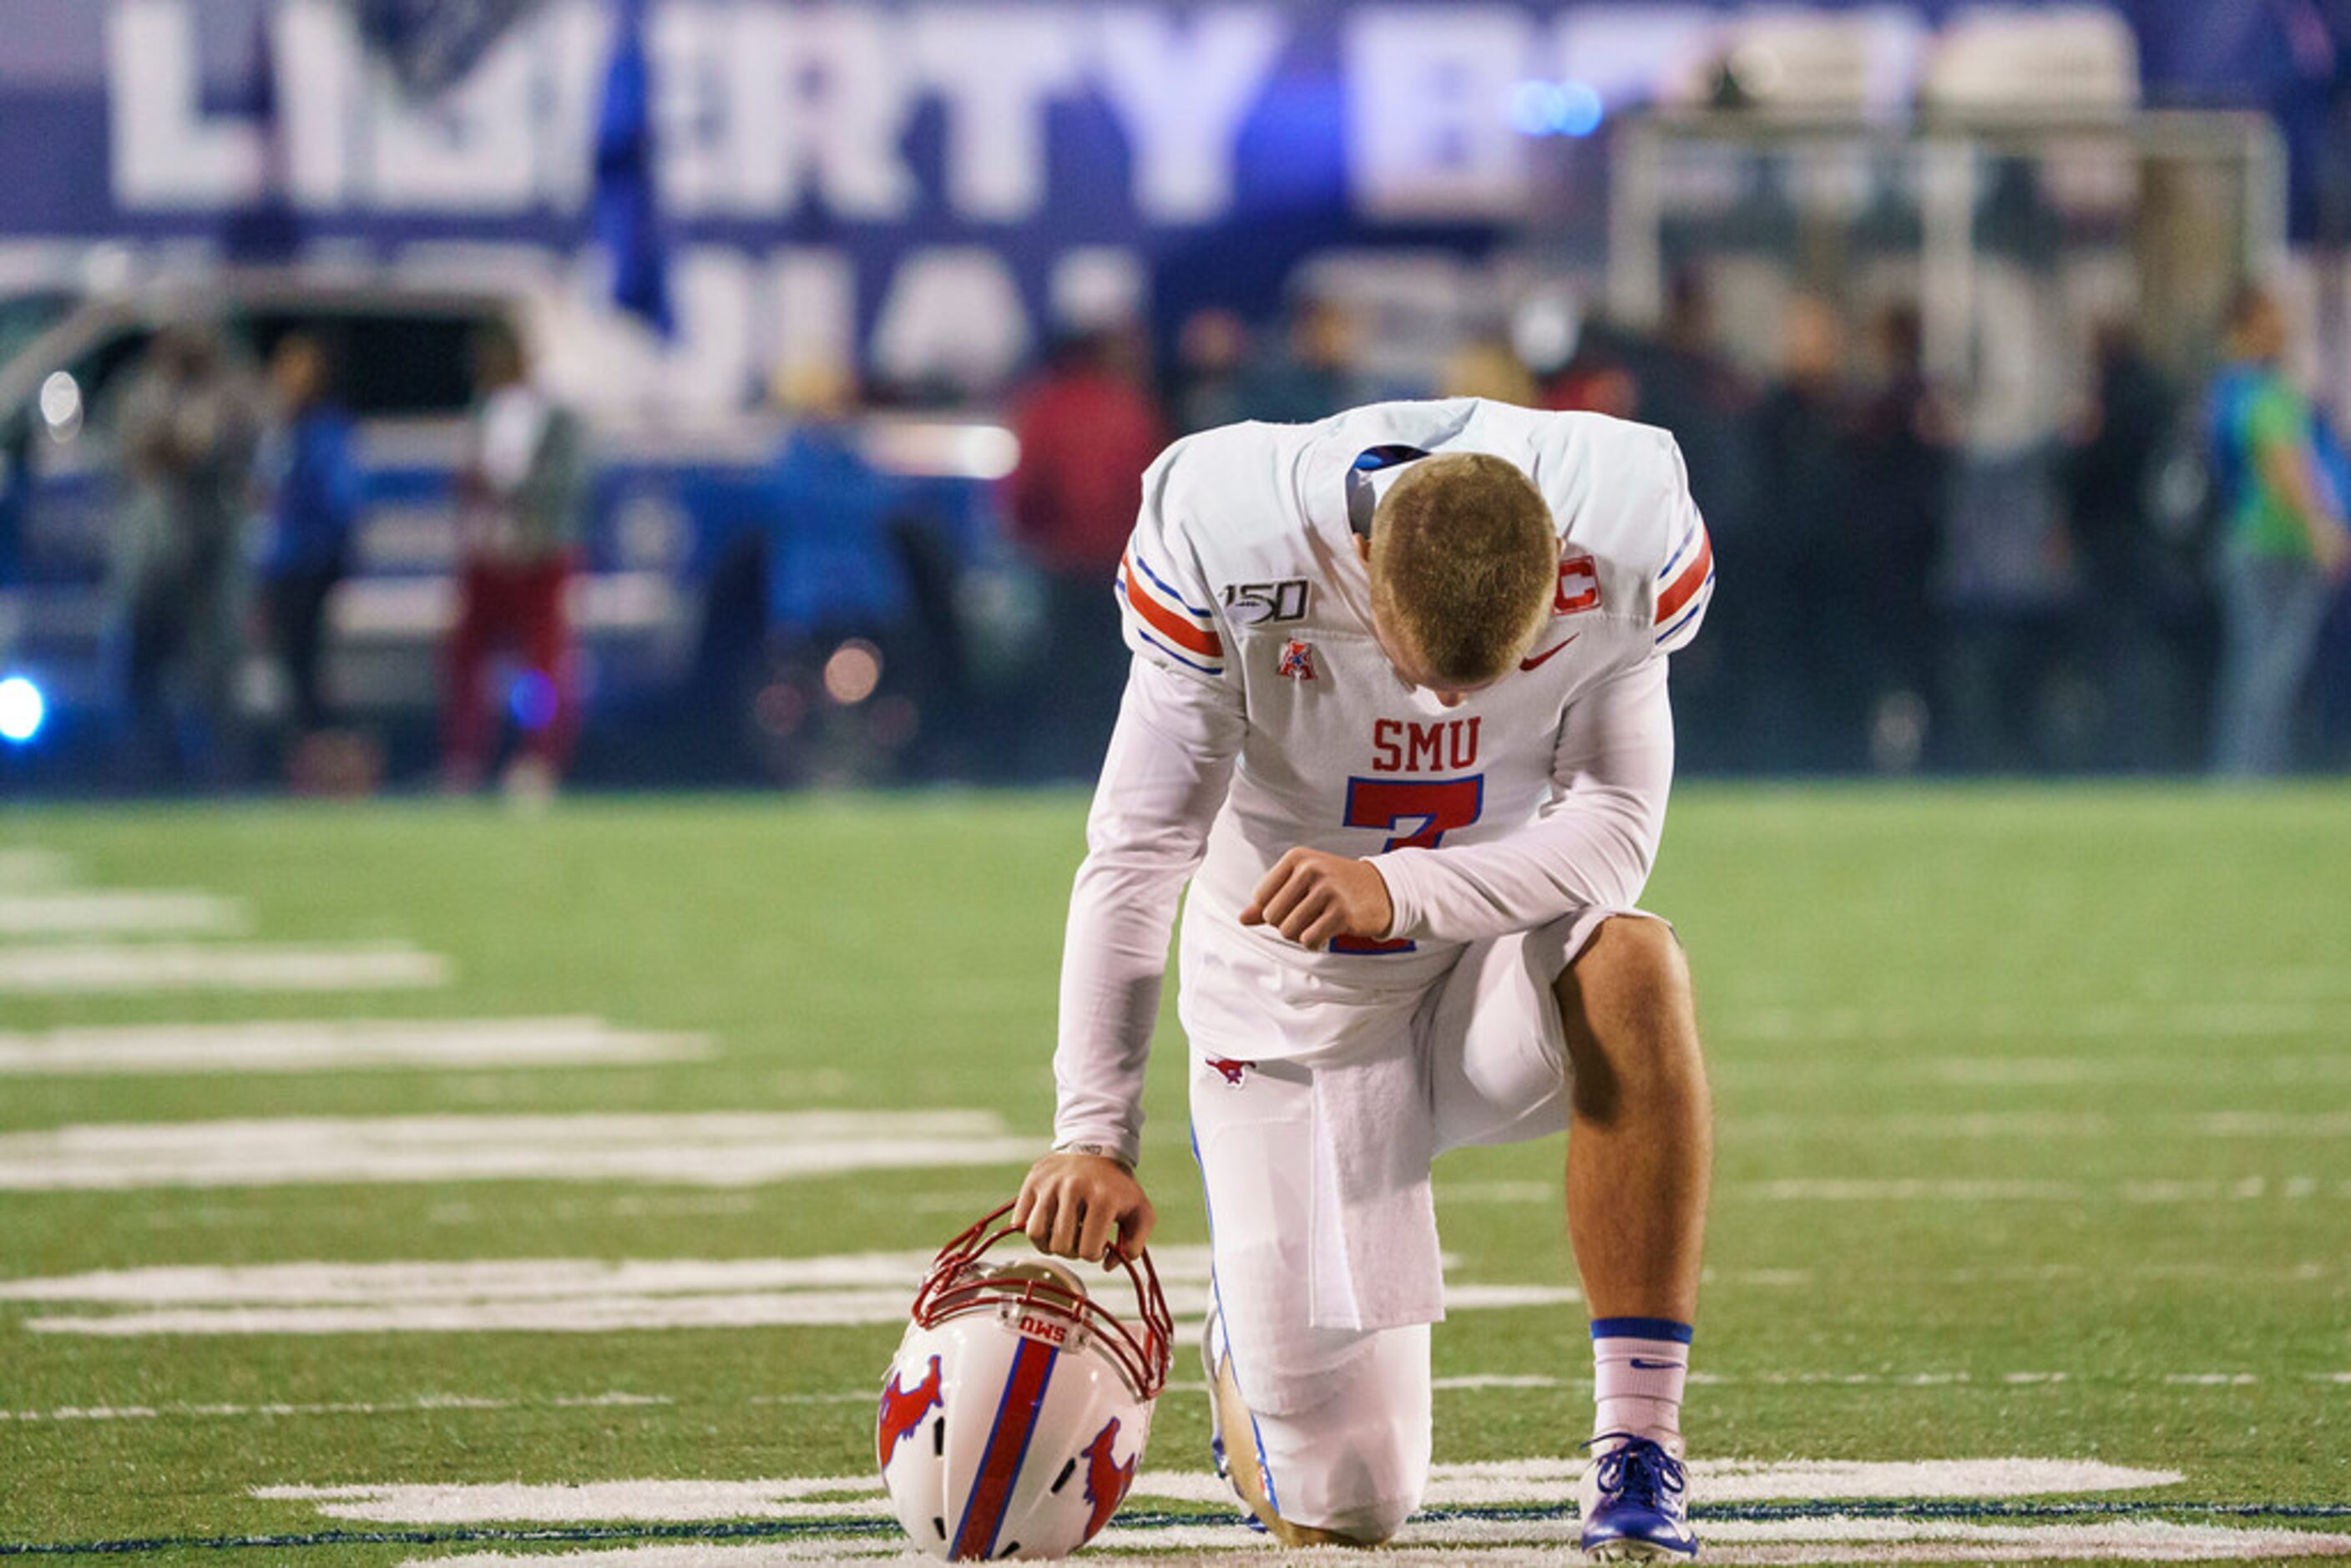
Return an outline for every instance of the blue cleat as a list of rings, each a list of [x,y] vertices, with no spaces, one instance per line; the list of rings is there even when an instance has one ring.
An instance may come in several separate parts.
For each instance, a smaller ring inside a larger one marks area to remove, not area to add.
[[[1681,1460],[1655,1440],[1617,1431],[1593,1439],[1593,1445],[1615,1444],[1594,1456],[1581,1481],[1582,1548],[1588,1563],[1687,1561],[1697,1557],[1699,1544],[1687,1520],[1687,1471]]]

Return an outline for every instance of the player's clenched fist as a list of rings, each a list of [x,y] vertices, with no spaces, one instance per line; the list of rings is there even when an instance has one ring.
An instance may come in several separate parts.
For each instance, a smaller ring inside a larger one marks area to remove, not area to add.
[[[1244,925],[1271,925],[1289,940],[1319,951],[1338,936],[1384,938],[1394,920],[1394,908],[1384,880],[1369,862],[1306,848],[1295,848],[1284,854],[1260,883],[1239,919]]]
[[[1024,1229],[1037,1247],[1050,1255],[1107,1262],[1113,1236],[1119,1259],[1131,1260],[1141,1254],[1155,1224],[1155,1212],[1132,1171],[1118,1161],[1104,1155],[1071,1152],[1050,1155],[1037,1163],[1024,1179],[1012,1216],[1013,1226]]]

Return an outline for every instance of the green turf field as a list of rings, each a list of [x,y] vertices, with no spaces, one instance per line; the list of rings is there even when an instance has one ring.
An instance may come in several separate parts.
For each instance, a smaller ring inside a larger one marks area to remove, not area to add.
[[[180,1562],[298,1564],[672,1544],[646,1564],[821,1560],[870,1550],[871,1392],[898,1333],[872,1306],[912,1291],[915,1254],[1008,1194],[1046,1127],[1061,909],[1080,848],[1079,797],[940,795],[873,800],[573,801],[538,820],[444,806],[0,812],[0,1555],[39,1543],[273,1537],[308,1544],[174,1550]],[[2183,1543],[2147,1524],[2351,1534],[2351,790],[1710,789],[1683,792],[1647,902],[1678,921],[1698,977],[1721,1116],[1720,1158],[1689,1423],[1694,1455],[1779,1476],[1712,1528],[1726,1560],[1917,1560],[1951,1531],[2017,1530],[2010,1553],[2111,1562]],[[1422,1552],[1557,1541],[1558,1469],[1587,1429],[1589,1356],[1574,1304],[1460,1310],[1437,1333],[1437,1457],[1488,1501],[1420,1534]],[[1451,1155],[1438,1172],[1444,1239],[1464,1287],[1569,1283],[1552,1145]],[[1188,1155],[1171,1000],[1144,1156],[1175,1274],[1196,1281],[1204,1224]],[[1936,1467],[1860,1506],[1834,1480],[1788,1482],[1786,1461],[1961,1461],[2011,1457],[2090,1466],[1922,1504]],[[729,1492],[481,1493],[490,1482],[758,1481],[843,1477],[835,1522]],[[1204,1400],[1181,1389],[1163,1400],[1146,1470],[1199,1471]],[[1239,1531],[1130,1529],[1113,1549],[1223,1563],[1249,1547]],[[308,1052],[414,1037],[455,1058],[323,1068]],[[1789,1521],[1874,1516],[1886,1542],[1808,1548]],[[269,1020],[474,1020],[460,1033],[259,1030]],[[568,1019],[545,1060],[507,1047],[515,1019]],[[1128,1509],[1148,1525],[1208,1505],[1138,1491]],[[340,1486],[378,1497],[256,1496]]]

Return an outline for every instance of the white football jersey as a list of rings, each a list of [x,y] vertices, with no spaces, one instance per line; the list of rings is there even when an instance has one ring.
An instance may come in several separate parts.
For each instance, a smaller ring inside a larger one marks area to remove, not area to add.
[[[1313,953],[1233,920],[1280,855],[1300,844],[1351,856],[1484,843],[1523,829],[1554,795],[1553,753],[1568,706],[1601,681],[1667,655],[1694,636],[1713,586],[1712,554],[1675,442],[1663,431],[1593,414],[1544,413],[1475,399],[1372,405],[1311,426],[1236,425],[1195,435],[1172,446],[1145,476],[1143,513],[1119,578],[1126,636],[1134,652],[1214,688],[1243,709],[1248,723],[1227,799],[1193,883],[1188,925],[1228,928],[1297,964],[1375,989],[1421,986],[1449,962],[1451,945],[1426,941],[1347,942]],[[1490,453],[1526,471],[1552,507],[1562,548],[1553,616],[1519,670],[1452,708],[1401,680],[1372,634],[1368,577],[1350,519],[1350,491],[1398,472],[1416,454]]]
[[[1713,588],[1712,555],[1674,442],[1663,432],[1606,418],[1458,400],[1373,405],[1310,426],[1235,425],[1179,441],[1147,473],[1140,519],[1116,583],[1135,666],[1095,796],[1066,934],[1057,1072],[1059,1141],[1136,1157],[1144,1074],[1177,896],[1186,881],[1181,1015],[1194,1042],[1257,1059],[1337,1060],[1410,1010],[1470,942],[1537,928],[1573,912],[1634,908],[1661,836],[1673,759],[1665,657],[1694,636]],[[1494,454],[1525,471],[1552,505],[1560,539],[1559,581],[1550,621],[1516,671],[1451,708],[1400,680],[1372,632],[1368,576],[1349,517],[1410,461],[1447,451]],[[1372,860],[1395,906],[1391,936],[1311,951],[1238,919],[1270,867],[1300,845]]]

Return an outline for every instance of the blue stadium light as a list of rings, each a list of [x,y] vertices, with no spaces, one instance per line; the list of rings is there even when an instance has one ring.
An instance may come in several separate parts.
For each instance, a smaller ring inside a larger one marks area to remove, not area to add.
[[[1581,140],[1596,132],[1605,120],[1605,107],[1597,90],[1584,82],[1528,79],[1513,86],[1507,103],[1507,117],[1514,130],[1529,137],[1565,136]]]
[[[1557,84],[1541,80],[1525,80],[1515,85],[1510,94],[1507,111],[1510,125],[1521,134],[1531,137],[1552,135],[1562,109],[1562,95]]]
[[[1599,130],[1605,118],[1605,108],[1598,92],[1588,84],[1577,81],[1565,81],[1557,86],[1558,98],[1553,123],[1558,133],[1578,139],[1589,137]]]
[[[41,690],[32,680],[23,676],[12,676],[0,681],[0,739],[15,745],[27,744],[38,735],[47,718],[47,705]]]

